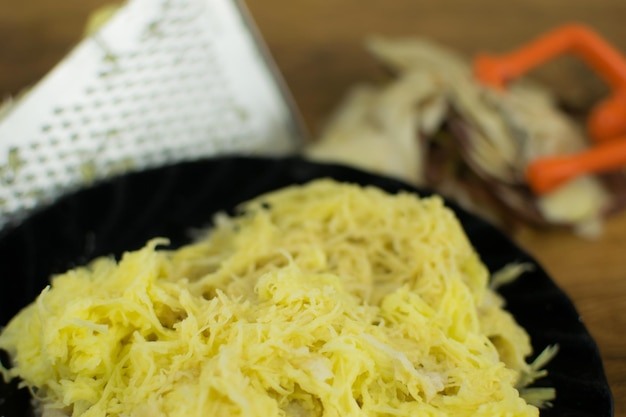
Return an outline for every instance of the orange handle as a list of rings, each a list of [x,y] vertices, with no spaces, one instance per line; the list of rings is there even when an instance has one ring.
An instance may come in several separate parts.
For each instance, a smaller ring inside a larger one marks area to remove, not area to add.
[[[589,28],[579,24],[569,24],[552,31],[521,48],[508,54],[498,57],[490,55],[478,55],[474,63],[475,74],[480,81],[487,85],[500,89],[504,88],[506,83],[554,57],[567,52],[572,52],[584,60],[607,81],[612,90],[612,95],[593,109],[588,120],[588,127],[591,137],[596,140],[602,141],[626,134],[626,58]]]
[[[615,140],[598,145],[593,148],[577,154],[564,156],[540,158],[530,163],[527,169],[526,177],[531,188],[536,194],[543,194],[551,191],[568,181],[583,174],[606,172],[624,166],[626,162],[626,137],[622,137]]]

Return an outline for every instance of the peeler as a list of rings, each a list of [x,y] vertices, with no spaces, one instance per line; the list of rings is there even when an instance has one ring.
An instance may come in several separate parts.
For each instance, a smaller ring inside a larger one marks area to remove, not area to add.
[[[526,169],[526,179],[532,191],[538,195],[549,193],[573,178],[585,174],[602,173],[618,169],[626,165],[626,59],[619,51],[589,27],[575,22],[558,27],[512,52],[498,56],[489,54],[478,54],[474,61],[474,72],[477,79],[485,85],[498,90],[505,90],[508,83],[532,69],[562,54],[571,53],[586,62],[610,86],[611,94],[592,109],[586,121],[587,129],[593,144],[589,149],[575,154],[539,158],[531,162]]]

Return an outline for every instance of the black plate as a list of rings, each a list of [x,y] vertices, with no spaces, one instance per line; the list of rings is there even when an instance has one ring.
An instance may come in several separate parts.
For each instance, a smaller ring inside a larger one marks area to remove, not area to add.
[[[400,182],[345,167],[307,162],[299,158],[275,159],[232,157],[186,163],[124,176],[66,197],[55,204],[34,214],[19,226],[3,231],[0,235],[0,323],[4,324],[23,307],[32,301],[46,284],[50,274],[61,272],[101,255],[120,254],[124,251],[140,248],[150,237],[168,236],[175,246],[189,241],[188,231],[192,228],[206,226],[216,211],[230,209],[238,203],[267,191],[321,177],[332,177],[338,180],[377,186],[390,192],[406,190],[427,194]],[[548,367],[549,375],[539,384],[556,387],[557,398],[552,409],[542,411],[542,416],[612,417],[612,399],[597,347],[582,323],[571,301],[551,280],[535,261],[492,226],[452,204],[448,204],[456,212],[475,247],[492,272],[513,261],[533,262],[537,268],[514,283],[502,288],[509,309],[530,334],[537,352],[550,344],[559,343],[560,351]],[[24,390],[17,390],[14,384],[2,384],[0,388],[0,416],[29,416],[28,393]]]

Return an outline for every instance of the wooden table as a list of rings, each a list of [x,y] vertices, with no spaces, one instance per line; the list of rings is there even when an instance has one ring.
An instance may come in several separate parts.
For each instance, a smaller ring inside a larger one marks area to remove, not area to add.
[[[315,133],[350,86],[359,81],[375,81],[382,78],[383,71],[362,48],[363,38],[372,33],[397,36],[425,35],[469,55],[481,50],[498,51],[508,50],[559,24],[570,21],[584,22],[594,27],[621,50],[626,51],[626,3],[621,0],[553,0],[549,2],[536,0],[475,0],[470,2],[458,0],[297,0],[249,0],[248,5],[298,104],[310,131]],[[537,258],[574,301],[585,323],[599,345],[615,400],[615,417],[626,417],[626,266],[626,211],[608,221],[603,236],[597,240],[584,240],[565,232],[526,230],[513,237]],[[38,80],[67,52],[80,36],[87,15],[107,0],[30,0],[26,2],[0,0],[0,97],[15,93]],[[588,104],[607,92],[604,87],[579,61],[562,59],[537,71],[536,75],[569,99]]]

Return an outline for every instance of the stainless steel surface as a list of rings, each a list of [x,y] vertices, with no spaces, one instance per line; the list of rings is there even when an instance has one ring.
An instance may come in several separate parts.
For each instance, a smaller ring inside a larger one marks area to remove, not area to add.
[[[31,209],[54,200],[63,193],[117,174],[208,156],[228,153],[283,154],[296,151],[302,138],[295,111],[277,73],[242,6],[230,0],[131,0],[96,33],[84,39],[66,58],[11,109],[0,124],[0,226],[17,219]]]

